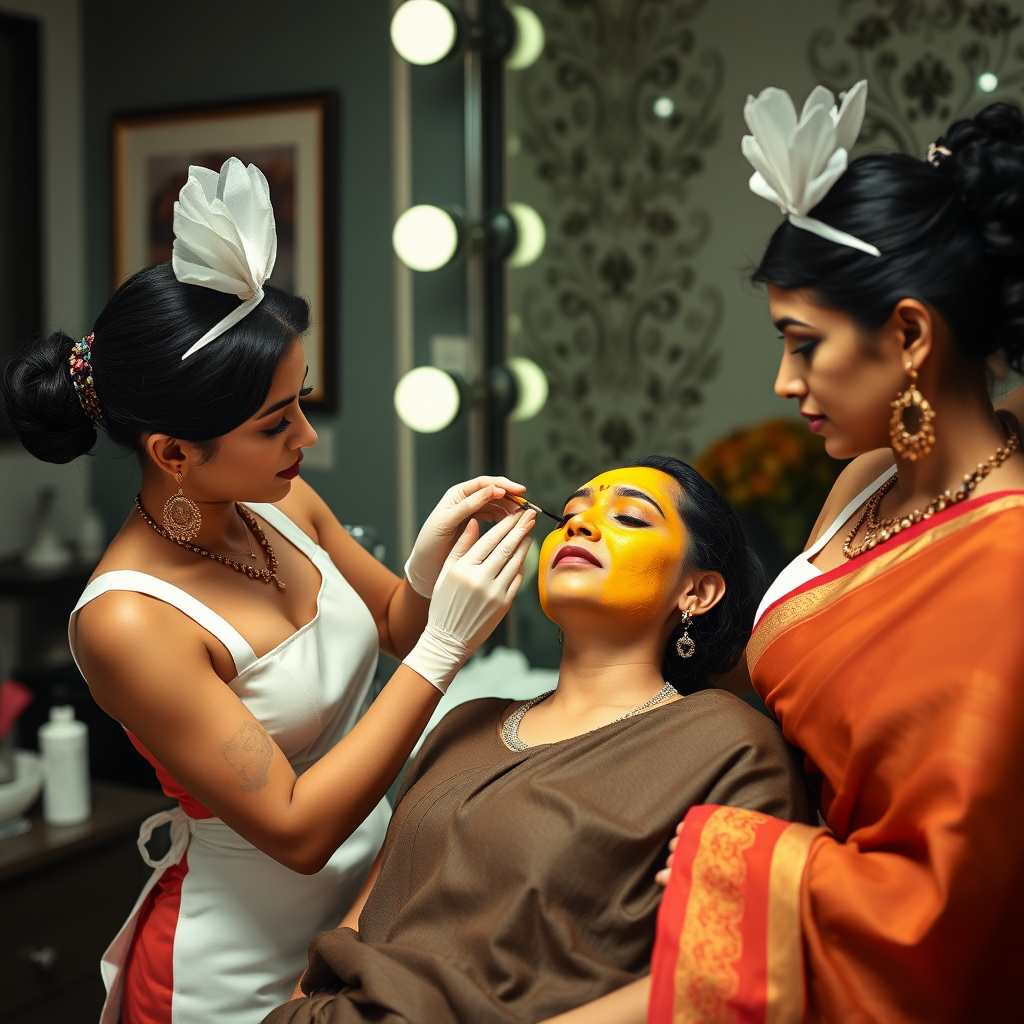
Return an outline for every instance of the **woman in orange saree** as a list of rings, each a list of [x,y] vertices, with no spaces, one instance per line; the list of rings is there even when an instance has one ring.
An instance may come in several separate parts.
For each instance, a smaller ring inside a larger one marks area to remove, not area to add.
[[[652,970],[651,1022],[796,1022],[805,1019],[828,1021],[1004,1020],[1021,955],[1024,912],[1024,822],[1017,810],[1024,771],[1024,639],[1011,621],[1024,600],[1024,492],[997,492],[955,506],[901,533],[894,541],[820,576],[777,601],[761,617],[746,653],[754,687],[783,726],[788,739],[806,751],[808,774],[820,788],[825,828],[816,829],[733,808],[698,807],[690,812],[680,835],[661,912]]]
[[[748,100],[743,151],[756,169],[750,188],[787,212],[752,277],[767,286],[771,316],[784,344],[774,392],[793,401],[832,457],[853,460],[840,477],[803,552],[782,572],[763,600],[746,653],[751,682],[791,743],[802,749],[821,824],[817,828],[743,810],[708,805],[691,808],[671,846],[650,976],[546,1022],[557,1024],[656,1024],[986,1024],[1024,1018],[1018,971],[1024,948],[1024,833],[1019,794],[1024,772],[1024,634],[1017,624],[1024,599],[1024,469],[1017,418],[996,416],[987,389],[986,363],[993,356],[1024,372],[1024,113],[1000,103],[952,126],[921,161],[902,154],[871,155],[846,163],[865,111],[866,82],[856,84],[836,109],[827,90],[814,90],[799,117],[788,95],[774,88]],[[1024,388],[1004,402],[1020,416]]]
[[[1018,809],[1024,775],[1024,636],[1016,623],[1024,600],[1024,472],[1013,418],[998,423],[985,393],[984,360],[1000,352],[1019,370],[1024,356],[1024,115],[999,103],[953,126],[924,160],[880,155],[855,160],[805,218],[798,204],[776,232],[754,277],[768,286],[772,317],[786,345],[774,390],[793,399],[834,458],[859,456],[843,474],[806,550],[771,588],[746,651],[752,684],[791,741],[805,752],[805,767],[819,802],[819,828],[712,806],[691,809],[675,842],[652,962],[648,1024],[946,1023],[1021,1019],[1024,1009],[1016,979],[1024,946],[1024,822]],[[750,186],[763,196],[773,169],[760,148],[743,152],[766,174]],[[747,122],[756,134],[776,111],[750,110]],[[813,123],[816,92],[800,124]]]

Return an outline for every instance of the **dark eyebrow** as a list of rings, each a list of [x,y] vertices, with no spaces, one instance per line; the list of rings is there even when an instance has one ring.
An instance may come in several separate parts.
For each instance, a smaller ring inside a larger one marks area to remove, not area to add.
[[[791,317],[785,317],[773,323],[778,330],[783,331],[788,327],[798,327],[816,330],[812,325],[799,321]]]
[[[613,493],[621,497],[630,497],[645,501],[651,504],[661,515],[663,519],[666,519],[664,512],[655,500],[650,496],[641,490],[623,485],[620,485],[615,488]]]
[[[293,395],[275,403],[256,415],[253,419],[262,419],[277,411],[286,407],[295,401],[297,396]],[[308,366],[304,375],[303,382],[304,385],[308,372]]]
[[[258,414],[254,419],[261,419],[281,409],[286,407],[295,401],[296,396],[293,395],[278,402],[270,406],[266,409]]]
[[[576,491],[567,498],[562,506],[566,505],[573,500],[577,498],[591,498],[593,493],[590,487],[585,487]]]

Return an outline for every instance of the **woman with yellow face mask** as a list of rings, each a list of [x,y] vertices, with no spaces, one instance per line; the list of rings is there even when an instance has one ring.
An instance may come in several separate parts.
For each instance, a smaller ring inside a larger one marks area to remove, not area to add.
[[[412,1024],[502,1024],[541,1020],[607,994],[648,974],[660,891],[654,881],[678,818],[692,805],[711,803],[750,809],[791,821],[807,813],[802,781],[777,727],[737,698],[709,687],[712,676],[732,668],[744,648],[762,586],[737,516],[727,502],[690,467],[672,458],[654,458],[593,478],[568,499],[563,522],[543,543],[539,579],[542,607],[561,629],[564,649],[557,690],[521,705],[497,698],[474,701],[454,709],[432,733],[404,779],[387,838],[364,888],[338,929],[314,937],[300,997],[271,1013],[268,1023],[406,1021]]]

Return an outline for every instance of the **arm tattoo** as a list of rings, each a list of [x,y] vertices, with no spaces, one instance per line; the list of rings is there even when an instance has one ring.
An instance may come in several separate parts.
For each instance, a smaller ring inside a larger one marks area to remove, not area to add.
[[[259,725],[249,722],[244,722],[231,740],[220,747],[223,755],[241,781],[241,791],[248,792],[259,790],[265,785],[273,751],[273,743]]]

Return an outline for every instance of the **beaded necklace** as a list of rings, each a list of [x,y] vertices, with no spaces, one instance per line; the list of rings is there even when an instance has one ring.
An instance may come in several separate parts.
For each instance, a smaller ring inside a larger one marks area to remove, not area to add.
[[[973,472],[964,475],[962,485],[954,492],[947,490],[927,505],[923,511],[916,509],[905,516],[885,518],[879,516],[880,502],[897,481],[897,476],[890,477],[871,496],[866,502],[862,513],[843,544],[843,553],[846,559],[853,559],[895,536],[914,525],[966,499],[975,489],[978,483],[993,470],[999,468],[1020,446],[1019,436],[1011,430],[1005,444],[999,447],[987,461],[979,464]],[[865,532],[864,540],[856,546],[852,543],[863,525]]]
[[[185,549],[218,562],[246,575],[251,579],[258,580],[266,584],[275,583],[279,590],[284,591],[287,585],[277,576],[278,559],[272,546],[253,514],[243,506],[237,503],[235,507],[239,515],[266,551],[268,567],[264,568],[244,564],[189,542],[172,537],[163,527],[150,517],[141,504],[140,496],[136,496],[135,507],[145,522],[159,535]]]

